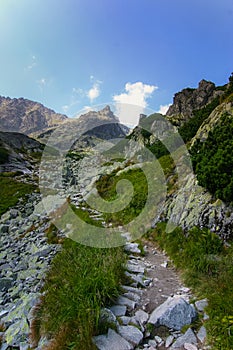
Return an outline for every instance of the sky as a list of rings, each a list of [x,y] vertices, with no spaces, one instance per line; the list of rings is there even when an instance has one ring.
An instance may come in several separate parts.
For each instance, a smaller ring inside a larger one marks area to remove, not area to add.
[[[22,97],[43,103],[45,106],[72,117],[84,109],[93,108],[97,105],[108,104],[116,102],[137,105],[142,109],[148,108],[165,113],[175,93],[186,87],[197,87],[200,80],[204,79],[212,81],[219,85],[225,84],[233,69],[233,0],[61,0],[0,0],[0,96]],[[137,121],[123,120],[127,125]]]

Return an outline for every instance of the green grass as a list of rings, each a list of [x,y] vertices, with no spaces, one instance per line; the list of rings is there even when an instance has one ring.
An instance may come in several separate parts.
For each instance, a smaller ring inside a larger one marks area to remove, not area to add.
[[[175,265],[182,273],[185,283],[194,290],[198,298],[207,298],[209,302],[207,312],[210,318],[206,323],[208,334],[208,340],[213,350],[233,350],[233,299],[232,295],[233,277],[233,246],[226,247],[220,239],[213,233],[206,229],[194,228],[184,235],[181,228],[176,228],[173,232],[169,233],[165,232],[166,223],[161,223],[147,235],[161,246],[160,247],[166,251],[173,261]]]
[[[37,310],[32,331],[35,340],[39,336],[47,335],[54,340],[49,348],[58,350],[71,349],[75,350],[84,349],[96,349],[92,342],[92,336],[98,334],[100,308],[112,303],[118,295],[120,286],[123,281],[125,256],[122,248],[100,249],[84,246],[77,243],[69,239],[66,239],[61,252],[57,254],[53,261],[52,266],[47,276],[44,288],[45,294],[40,305]]]
[[[91,225],[93,225],[99,227],[103,227],[101,221],[95,220],[90,217],[90,212],[89,214],[88,210],[82,210],[81,208],[77,208],[75,205],[71,204],[70,205],[74,213],[83,221]],[[82,207],[88,209],[88,207],[89,207],[87,203],[83,202],[83,203]]]
[[[29,184],[22,183],[17,181],[13,178],[11,177],[7,177],[6,177],[5,173],[4,176],[0,176],[0,199],[1,197],[0,206],[0,215],[1,215],[6,212],[9,208],[15,206],[20,198],[24,197],[27,194],[33,192],[36,188],[36,186]]]
[[[109,201],[113,201],[117,199],[117,195],[116,188],[117,182],[123,179],[128,180],[134,187],[134,194],[132,199],[130,203],[122,210],[115,213],[104,213],[103,215],[106,222],[111,222],[117,225],[130,223],[129,222],[140,213],[146,202],[148,190],[147,185],[147,180],[145,175],[141,169],[130,169],[118,175],[118,168],[110,174],[102,176],[97,182],[97,186],[96,187],[99,193],[105,200]]]

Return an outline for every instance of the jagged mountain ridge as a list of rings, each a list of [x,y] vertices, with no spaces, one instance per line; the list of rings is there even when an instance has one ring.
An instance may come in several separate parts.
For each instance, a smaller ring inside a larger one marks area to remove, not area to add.
[[[44,106],[40,103],[32,101],[27,99],[21,98],[14,98],[4,97],[0,96],[0,130],[10,132],[18,132],[29,135],[33,133],[40,132],[47,129],[55,127],[59,125],[69,118],[66,115],[60,114]]]

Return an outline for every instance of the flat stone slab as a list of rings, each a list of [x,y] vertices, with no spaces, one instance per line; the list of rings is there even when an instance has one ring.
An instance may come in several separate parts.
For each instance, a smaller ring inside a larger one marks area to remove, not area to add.
[[[101,335],[94,337],[93,336],[93,341],[96,346],[99,350],[108,350],[112,349],[117,350],[131,350],[135,347],[114,331],[115,330],[109,329],[107,335]]]
[[[119,334],[125,339],[135,346],[136,346],[141,342],[143,338],[143,334],[138,328],[131,325],[126,325],[128,326],[119,326],[118,329]],[[111,348],[114,349],[114,347]]]
[[[173,296],[175,297],[170,297],[162,304],[153,311],[150,317],[148,322],[156,326],[162,325],[175,330],[181,330],[184,325],[191,324],[197,315],[194,307],[187,302],[186,300],[179,296]]]

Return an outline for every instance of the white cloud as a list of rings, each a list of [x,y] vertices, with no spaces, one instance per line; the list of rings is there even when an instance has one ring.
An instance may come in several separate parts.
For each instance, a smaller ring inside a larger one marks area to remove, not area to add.
[[[138,123],[139,115],[144,112],[146,107],[148,106],[147,99],[151,97],[154,91],[159,88],[157,86],[145,84],[141,82],[131,83],[129,82],[125,84],[125,92],[118,95],[113,95],[113,99],[116,104],[117,114],[121,122],[128,125],[135,125]]]
[[[89,97],[91,104],[98,96],[99,98],[100,92],[100,85],[99,87],[100,83],[99,82],[95,82],[97,83],[94,83],[90,90],[87,93],[88,99]]]
[[[158,113],[162,113],[161,114],[165,115],[171,105],[172,104],[169,104],[165,105],[160,105],[160,109],[156,112]]]

